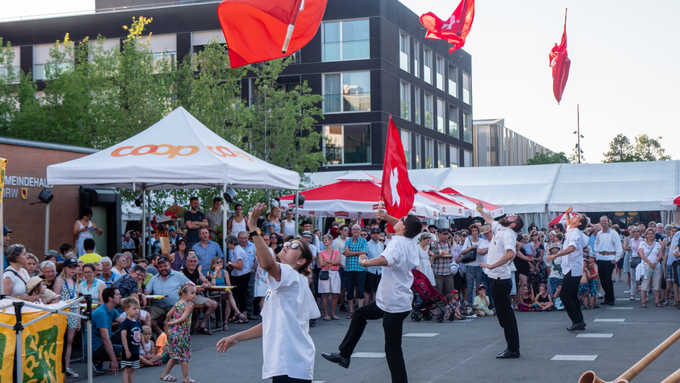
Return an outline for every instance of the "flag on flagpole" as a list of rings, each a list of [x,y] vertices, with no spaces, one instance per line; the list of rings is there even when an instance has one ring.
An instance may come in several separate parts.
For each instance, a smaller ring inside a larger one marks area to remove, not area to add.
[[[327,0],[225,0],[220,3],[217,10],[219,21],[226,39],[230,62],[232,68],[288,56],[302,48],[316,35],[325,11]]]
[[[475,0],[462,0],[448,20],[444,21],[431,12],[423,14],[420,18],[421,23],[428,31],[425,37],[432,39],[443,39],[454,45],[449,50],[450,53],[463,47],[472,25],[474,19],[475,7]]]
[[[555,44],[549,53],[550,65],[552,69],[553,85],[553,94],[559,105],[565,88],[569,73],[571,61],[568,57],[567,46],[566,23],[566,10],[565,12],[565,21],[563,33],[560,44]]]
[[[415,195],[417,191],[412,185],[409,178],[406,164],[405,155],[399,132],[390,115],[389,121],[385,152],[381,191],[381,200],[384,201],[386,210],[388,215],[398,218],[405,216],[410,212],[413,206]],[[391,225],[387,227],[392,231]]]

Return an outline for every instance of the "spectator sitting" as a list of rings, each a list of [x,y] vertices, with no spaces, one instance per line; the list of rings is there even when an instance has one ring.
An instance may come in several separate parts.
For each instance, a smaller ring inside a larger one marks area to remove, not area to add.
[[[486,294],[486,287],[483,285],[479,285],[477,288],[477,295],[474,300],[473,307],[477,316],[483,317],[484,316],[494,316],[495,312],[489,308],[489,300]]]
[[[186,256],[188,251],[187,247],[187,243],[185,239],[181,238],[176,241],[176,249],[174,253],[167,255],[171,263],[171,269],[179,272],[186,263]]]
[[[94,361],[94,370],[98,373],[102,373],[106,372],[102,369],[102,361],[112,361],[111,366],[111,373],[115,375],[118,371],[118,361],[122,355],[122,341],[120,337],[120,332],[113,334],[111,330],[112,321],[117,321],[120,325],[124,320],[114,307],[120,305],[120,294],[118,290],[109,286],[102,293],[103,301],[106,302],[95,309],[92,314],[92,357]]]
[[[83,278],[79,284],[79,293],[82,295],[90,295],[92,299],[92,303],[98,303],[104,301],[101,295],[106,286],[103,281],[99,280],[95,277],[95,265],[92,263],[88,263],[83,266]]]
[[[213,298],[213,299],[218,298],[220,299],[224,308],[223,325],[223,331],[228,331],[227,319],[231,317],[232,309],[234,314],[234,320],[247,320],[247,317],[238,310],[232,291],[217,291],[210,294]],[[210,271],[207,276],[207,279],[211,281],[211,286],[231,286],[230,278],[224,267],[222,258],[214,257],[211,262]]]
[[[149,273],[152,275],[157,275],[158,273],[156,266],[157,258],[161,255],[159,254],[153,254],[149,257],[146,268],[147,269],[147,273]]]
[[[146,277],[146,271],[144,267],[136,264],[132,269],[130,273],[118,279],[112,286],[118,290],[122,299],[132,296],[140,302],[143,307],[147,305],[146,297],[143,293],[143,283]],[[150,315],[145,310],[140,310],[139,320],[146,325],[150,325],[151,323]],[[117,306],[115,310],[122,310],[121,306]],[[121,313],[122,316],[125,313]]]
[[[547,285],[543,283],[539,285],[539,293],[534,298],[533,305],[536,311],[549,311],[553,308],[554,304],[553,305],[552,297],[548,294],[547,289]]]
[[[217,307],[216,302],[211,299],[207,298],[201,294],[207,287],[211,286],[210,282],[203,276],[202,267],[198,263],[198,257],[194,254],[189,253],[187,257],[187,262],[182,271],[182,272],[188,279],[190,281],[196,285],[196,296],[194,302],[195,305],[203,305],[206,309],[203,320],[199,321],[195,321],[195,330],[199,333],[208,335],[212,335],[212,332],[206,328],[206,324],[210,317],[215,311]],[[201,230],[201,234],[208,229],[202,228]]]
[[[460,295],[458,290],[454,289],[446,296],[449,306],[446,310],[444,319],[452,321],[453,319],[460,320],[467,318],[462,314],[460,310],[461,306],[458,300]]]
[[[127,274],[129,272],[126,270],[127,264],[127,260],[126,256],[122,253],[118,253],[114,256],[113,261],[113,266],[111,270],[112,272],[116,274],[120,277]]]
[[[170,310],[179,299],[178,291],[181,286],[190,280],[184,274],[171,269],[168,258],[161,256],[157,260],[159,274],[151,278],[147,287],[148,294],[166,295],[168,297],[154,301],[154,305],[151,306],[150,311],[152,319],[152,328],[156,334],[162,334],[163,332],[156,321],[160,318],[165,319],[165,317]]]
[[[148,262],[146,259],[139,259],[136,265],[143,266],[146,271],[146,276],[143,283],[144,285],[148,284],[148,283],[153,276],[153,274],[149,273],[149,269]],[[158,256],[156,255],[154,254],[154,256]]]
[[[103,257],[99,262],[102,267],[102,271],[100,279],[105,283],[107,287],[111,287],[116,280],[120,278],[120,275],[113,273],[112,266],[112,260],[108,257]]]
[[[27,261],[26,250],[23,245],[17,244],[8,247],[6,255],[6,259],[9,263],[9,266],[4,270],[3,279],[4,291],[6,295],[33,302],[36,302],[41,298],[37,296],[29,296],[27,289],[27,283],[30,277],[24,267],[25,267]]]
[[[518,303],[518,309],[521,311],[535,311],[535,307],[532,307],[533,303],[533,294],[530,294],[529,286],[525,284],[526,285],[522,285],[521,290],[519,296],[521,302]]]
[[[39,299],[33,302],[36,303],[45,304],[46,302],[40,297],[46,290],[43,280],[39,277],[31,277],[26,283],[27,295],[37,297]]]
[[[162,365],[162,353],[157,353],[155,344],[151,339],[152,335],[152,331],[150,327],[146,326],[143,326],[143,341],[140,347],[140,364],[144,366],[158,366]]]
[[[557,311],[561,311],[564,310],[564,306],[559,295],[560,295],[561,291],[562,283],[558,283],[555,289],[556,291],[554,295],[553,293],[553,298],[554,306]]]
[[[44,261],[51,261],[55,266],[55,268],[58,263],[59,265],[58,257],[57,255],[51,254],[49,252],[45,254]]]
[[[65,243],[61,245],[59,249],[59,253],[57,255],[57,260],[58,262],[62,262],[66,259],[64,255],[70,252],[73,251],[73,247],[71,244]]]
[[[57,274],[56,269],[56,264],[53,262],[48,260],[44,261],[40,264],[41,278],[44,280],[46,288],[54,293],[54,286]]]
[[[39,276],[40,272],[39,267],[39,262],[37,258],[33,253],[31,250],[27,250],[27,256],[26,267],[25,267],[29,275],[29,277],[34,277]]]
[[[200,269],[204,276],[206,275],[209,270],[212,258],[217,257],[224,258],[224,255],[218,243],[210,240],[210,235],[207,227],[203,227],[198,230],[199,234],[200,242],[197,243],[191,248],[195,253],[198,263],[201,267]],[[203,304],[197,302],[195,304]],[[188,256],[187,261],[188,263]]]
[[[125,250],[135,250],[137,247],[135,242],[131,237],[131,233],[132,232],[128,231],[124,233],[122,240],[122,249]]]

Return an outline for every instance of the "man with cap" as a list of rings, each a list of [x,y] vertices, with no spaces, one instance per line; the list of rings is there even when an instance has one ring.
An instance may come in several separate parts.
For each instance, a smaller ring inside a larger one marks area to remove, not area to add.
[[[312,233],[311,226],[311,221],[307,220],[301,223],[301,227],[303,232],[308,232]],[[318,250],[319,248],[320,240],[316,235],[312,234],[311,240],[311,244],[313,244]]]
[[[365,292],[367,295],[368,303],[375,301],[375,296],[381,278],[382,270],[382,266],[369,266],[367,270],[365,282]],[[368,241],[367,255],[370,261],[380,256],[384,250],[385,246],[382,242],[379,241],[380,231],[377,227],[370,230],[370,241]]]
[[[10,240],[10,236],[9,234],[13,232],[13,231],[8,228],[9,227],[3,225],[3,257],[4,261],[3,270],[5,270],[9,265],[5,256],[5,252],[9,246]]]
[[[166,315],[179,299],[179,288],[185,283],[190,282],[188,278],[180,272],[175,271],[170,268],[170,264],[168,258],[162,256],[157,259],[157,266],[159,274],[151,278],[147,287],[147,293],[157,295],[165,295],[165,298],[155,301],[150,310],[152,321],[153,330],[159,335],[163,332],[157,324],[157,319]]]

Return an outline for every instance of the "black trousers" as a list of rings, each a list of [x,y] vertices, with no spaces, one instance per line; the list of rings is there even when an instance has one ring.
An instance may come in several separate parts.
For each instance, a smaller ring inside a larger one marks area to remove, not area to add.
[[[580,304],[578,294],[579,287],[581,276],[572,276],[571,271],[564,276],[561,290],[560,297],[567,313],[573,324],[578,324],[583,322],[583,316],[580,308]]]
[[[340,353],[342,357],[349,359],[362,335],[366,326],[368,320],[375,320],[383,318],[383,325],[385,336],[385,350],[387,362],[392,376],[392,382],[397,383],[407,383],[408,381],[401,345],[402,341],[402,335],[403,321],[409,315],[410,311],[398,313],[391,313],[385,312],[377,306],[376,301],[355,310],[349,329],[339,348]]]
[[[491,294],[495,303],[496,315],[500,325],[503,328],[508,350],[512,352],[518,352],[520,347],[518,328],[516,319],[512,307],[511,301],[509,297],[512,289],[512,279],[491,279],[490,284]]]
[[[234,276],[231,277],[231,281],[234,286],[236,286],[236,290],[235,299],[239,309],[240,313],[247,313],[247,307],[248,285],[250,280],[251,272],[243,275],[234,277]]]
[[[311,380],[305,380],[301,379],[293,378],[283,375],[279,376],[272,377],[272,382],[275,383],[311,383]]]
[[[613,290],[612,274],[614,270],[615,265],[610,261],[601,260],[597,260],[596,263],[598,267],[598,273],[601,285],[604,291],[604,304],[615,302],[614,289]]]

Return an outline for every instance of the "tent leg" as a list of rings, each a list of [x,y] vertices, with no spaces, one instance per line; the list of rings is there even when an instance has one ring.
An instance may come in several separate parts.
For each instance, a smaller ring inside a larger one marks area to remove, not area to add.
[[[298,232],[299,224],[299,201],[298,203],[299,190],[296,190],[295,197],[294,196],[295,206],[295,222],[297,226],[295,229],[296,236],[299,235],[299,230]]]
[[[16,350],[15,357],[17,362],[16,365],[16,382],[19,383],[23,382],[23,373],[22,369],[23,365],[22,354],[22,342],[23,344],[22,333],[23,328],[22,319],[22,315],[21,313],[24,302],[20,301],[21,302],[13,302],[14,310],[15,310],[16,322],[14,329],[16,333]]]
[[[145,188],[146,187],[142,186],[142,231],[141,229],[142,235],[142,240],[141,244],[142,250],[142,258],[146,260],[146,232],[147,228],[146,221],[146,195]]]
[[[49,249],[49,235],[50,215],[50,204],[48,203],[46,204],[45,219],[45,239],[44,252],[46,255]]]
[[[222,247],[225,258],[224,264],[226,265],[228,258],[229,260],[228,253],[226,242],[227,232],[227,213],[229,206],[226,200],[224,202],[222,218],[223,229],[222,236]],[[226,194],[227,185],[226,182],[223,186],[223,195]]]
[[[151,220],[151,215],[150,206],[151,208],[150,202],[151,190],[148,191],[149,204],[147,204],[148,212],[148,218],[150,222]],[[151,254],[151,241],[149,240],[148,244],[148,248],[146,253],[150,256]],[[150,223],[148,226],[151,227]]]
[[[87,343],[88,379],[88,383],[93,383],[93,370],[92,347],[92,336],[91,338],[92,331],[92,327],[91,316],[92,310],[91,305],[92,299],[90,295],[86,295],[87,313],[86,327]]]
[[[4,226],[4,208],[3,195],[0,195],[0,226]],[[4,275],[4,251],[3,251],[1,252],[0,253],[0,275]],[[4,295],[4,283],[0,283],[0,295]],[[4,186],[1,192],[4,193]],[[3,235],[4,237],[4,233],[3,231]]]

